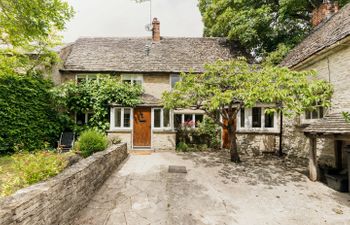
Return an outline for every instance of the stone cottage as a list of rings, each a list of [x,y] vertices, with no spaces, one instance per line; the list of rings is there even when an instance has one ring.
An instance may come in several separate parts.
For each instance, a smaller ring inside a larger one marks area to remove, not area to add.
[[[320,107],[316,110],[311,112],[307,112],[299,118],[284,121],[284,137],[283,144],[285,149],[300,156],[309,156],[311,165],[311,179],[316,180],[318,175],[317,170],[318,166],[323,167],[332,167],[341,170],[347,167],[345,146],[350,145],[350,123],[346,122],[341,113],[350,110],[350,8],[350,4],[348,4],[338,11],[337,4],[326,2],[321,7],[322,11],[317,13],[317,17],[322,16],[323,20],[319,19],[313,20],[315,27],[309,36],[289,53],[281,64],[294,70],[316,70],[319,78],[330,82],[334,88],[334,94],[332,98],[332,106],[327,109]]]
[[[204,65],[220,59],[227,60],[243,54],[231,43],[222,38],[182,38],[160,37],[160,22],[155,18],[152,25],[153,29],[152,38],[81,38],[61,50],[60,54],[63,62],[58,72],[54,77],[54,83],[59,84],[73,79],[78,83],[91,79],[97,79],[101,76],[108,75],[119,77],[122,81],[141,84],[144,90],[142,98],[142,104],[134,108],[130,108],[115,104],[110,106],[110,128],[108,132],[109,136],[117,136],[127,143],[129,149],[151,149],[155,150],[174,149],[176,144],[176,134],[175,127],[182,123],[191,121],[195,129],[197,120],[202,122],[204,111],[188,109],[169,111],[162,108],[161,97],[163,92],[171,90],[175,83],[180,80],[180,72],[191,72],[200,73],[204,71]],[[251,109],[244,109],[239,113],[237,121],[237,134],[239,145],[242,151],[253,150],[253,152],[274,151],[278,148],[278,137],[280,133],[280,124],[278,114],[264,114],[264,109],[272,106],[261,104]],[[86,124],[93,112],[89,112],[82,114],[76,114],[76,120],[77,124]],[[227,147],[227,132],[223,130],[223,147]]]
[[[161,37],[160,32],[160,22],[155,18],[153,22],[153,33],[151,38],[81,38],[64,48],[61,52],[63,64],[54,78],[55,83],[59,84],[73,79],[78,83],[91,79],[98,79],[102,76],[109,75],[118,77],[125,82],[141,84],[144,90],[141,104],[133,108],[126,107],[116,104],[110,105],[110,128],[108,132],[109,136],[117,136],[127,143],[129,149],[175,149],[176,133],[174,128],[176,124],[191,120],[195,122],[203,119],[204,112],[190,109],[170,111],[163,109],[161,101],[162,92],[171,90],[175,83],[180,80],[180,72],[191,72],[200,73],[204,71],[204,65],[220,59],[226,60],[236,56],[238,52],[223,38],[183,38]],[[92,112],[76,115],[76,123],[86,125]]]

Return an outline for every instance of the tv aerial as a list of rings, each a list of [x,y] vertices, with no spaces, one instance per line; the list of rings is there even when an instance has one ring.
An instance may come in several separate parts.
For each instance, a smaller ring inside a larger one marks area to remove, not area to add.
[[[134,0],[138,3],[139,3],[149,2],[149,23],[145,25],[145,30],[149,32],[153,31],[152,30],[152,0]]]

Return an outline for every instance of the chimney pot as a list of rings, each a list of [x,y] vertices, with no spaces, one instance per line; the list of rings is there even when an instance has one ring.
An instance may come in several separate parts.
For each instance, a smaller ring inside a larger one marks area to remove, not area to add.
[[[315,27],[319,25],[319,24],[325,20],[330,18],[333,14],[339,11],[339,5],[337,1],[334,2],[330,0],[323,0],[323,2],[318,8],[313,11],[312,16],[311,22],[314,28]]]
[[[154,18],[152,22],[152,41],[155,42],[159,42],[160,40],[160,21],[156,18]]]
[[[338,1],[335,1],[334,4],[334,13],[337,13],[339,10],[339,5]]]

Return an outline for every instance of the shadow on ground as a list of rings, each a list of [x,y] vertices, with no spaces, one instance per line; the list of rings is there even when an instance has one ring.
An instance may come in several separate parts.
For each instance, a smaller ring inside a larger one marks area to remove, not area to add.
[[[242,162],[238,164],[231,162],[229,152],[225,150],[215,152],[205,152],[183,153],[178,153],[184,160],[192,160],[197,166],[212,167],[221,167],[218,173],[223,178],[223,183],[233,182],[236,183],[241,183],[243,182],[250,185],[264,184],[270,186],[280,186],[285,185],[290,182],[295,182],[306,181],[307,177],[305,176],[307,169],[307,165],[305,161],[297,158],[282,158],[272,155],[249,156],[243,155],[241,157]]]

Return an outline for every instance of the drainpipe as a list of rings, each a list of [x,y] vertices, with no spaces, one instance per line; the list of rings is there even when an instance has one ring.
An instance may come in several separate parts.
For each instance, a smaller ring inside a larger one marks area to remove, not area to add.
[[[280,116],[280,124],[279,141],[279,145],[278,156],[282,157],[283,155],[282,147],[283,137],[283,109],[282,111],[283,107],[283,103],[281,101],[277,103],[277,107],[279,108]]]
[[[282,147],[283,135],[283,114],[281,110],[280,115],[280,126],[279,141],[279,150],[278,154],[281,158],[283,155]]]
[[[350,145],[347,145],[345,149],[346,149],[347,155],[347,159],[348,173],[348,181],[349,193],[350,191]]]

